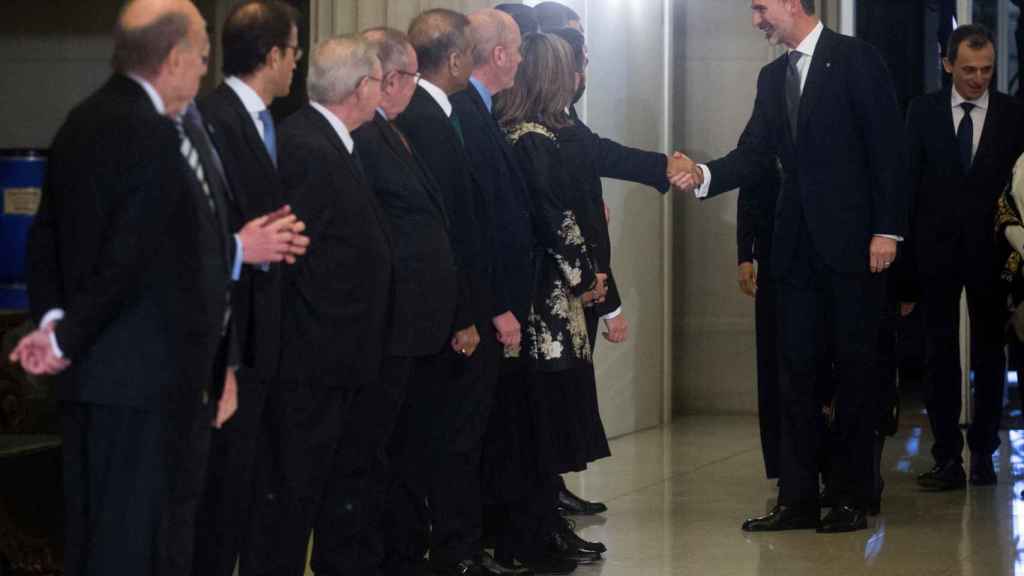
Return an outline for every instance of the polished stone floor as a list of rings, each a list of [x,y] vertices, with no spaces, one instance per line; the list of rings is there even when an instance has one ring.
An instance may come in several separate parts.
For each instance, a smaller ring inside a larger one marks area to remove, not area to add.
[[[755,417],[735,416],[678,416],[671,427],[641,432],[612,441],[613,457],[594,465],[586,473],[569,479],[570,487],[586,498],[608,502],[610,510],[602,517],[577,519],[585,537],[603,541],[610,547],[604,563],[576,570],[579,576],[660,576],[664,575],[771,576],[835,575],[1024,576],[1024,504],[1019,495],[1024,486],[1024,431],[1002,432],[1003,445],[997,455],[998,485],[950,493],[931,494],[917,491],[913,476],[932,467],[927,420],[919,413],[904,414],[901,433],[887,443],[884,459],[886,489],[881,516],[871,520],[868,530],[845,535],[819,535],[811,531],[750,535],[739,530],[744,517],[767,510],[774,504],[775,483],[764,479]]]

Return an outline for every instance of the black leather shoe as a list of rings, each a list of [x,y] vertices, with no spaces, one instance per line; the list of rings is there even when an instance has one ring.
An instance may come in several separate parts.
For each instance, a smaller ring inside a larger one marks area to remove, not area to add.
[[[970,483],[974,486],[984,486],[995,485],[997,482],[997,476],[995,472],[991,457],[976,457],[972,456],[970,468]]]
[[[839,533],[850,532],[865,529],[867,528],[867,515],[864,509],[842,505],[834,507],[829,511],[821,521],[821,525],[817,529],[817,533]]]
[[[759,532],[815,529],[819,526],[819,512],[816,508],[804,509],[789,507],[777,506],[767,515],[762,517],[749,519],[743,523],[742,530],[748,532]]]
[[[867,512],[869,516],[876,516],[880,515],[881,509],[881,500],[885,485],[884,479],[880,478],[878,480],[879,483],[876,492],[875,497],[869,505]]]
[[[600,542],[594,542],[588,541],[579,536],[575,531],[575,522],[569,519],[563,519],[564,524],[559,532],[569,544],[579,550],[601,554],[605,553],[607,550],[606,546]]]
[[[603,513],[607,511],[607,506],[599,502],[591,502],[583,499],[570,492],[567,488],[563,487],[559,492],[557,499],[557,505],[560,512],[570,515],[594,515]]]
[[[579,565],[590,564],[603,560],[601,553],[579,549],[574,546],[559,532],[555,532],[550,535],[548,546],[548,554],[555,557],[570,560]]]
[[[524,566],[516,566],[513,562],[507,565],[497,561],[497,560],[485,552],[481,556],[478,561],[483,570],[482,574],[493,575],[516,576],[533,576],[535,572]]]
[[[917,482],[920,487],[928,491],[943,491],[964,489],[966,486],[966,476],[962,465],[958,462],[951,461],[937,466],[927,473],[923,474],[917,478]]]

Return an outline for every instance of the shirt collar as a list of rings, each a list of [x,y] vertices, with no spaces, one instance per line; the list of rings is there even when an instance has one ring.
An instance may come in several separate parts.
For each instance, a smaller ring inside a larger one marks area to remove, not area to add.
[[[474,76],[471,75],[469,80],[472,85],[476,89],[483,101],[488,112],[492,112],[493,102],[493,96],[486,86]]]
[[[422,77],[419,80],[419,86],[423,88],[437,103],[442,109],[446,116],[450,117],[452,113],[452,106],[448,97],[442,89]]]
[[[127,76],[141,86],[151,101],[158,114],[165,115],[166,111],[165,105],[162,98],[151,84],[140,76],[133,74],[128,74]]]
[[[310,101],[310,105],[316,110],[324,116],[340,138],[349,154],[352,154],[354,147],[354,142],[349,131],[343,122],[333,113],[322,105],[316,102]]]
[[[247,84],[242,80],[236,76],[231,76],[225,80],[225,83],[234,91],[241,101],[248,112],[252,114],[257,114],[266,110],[266,106],[261,97]]]
[[[389,119],[385,111],[381,107],[377,107],[376,112],[386,121],[390,120]]]
[[[975,105],[975,107],[986,111],[989,106],[990,93],[988,90],[979,98],[975,100],[966,100],[960,95],[954,86],[951,91],[951,103],[953,108],[959,107],[963,102],[969,102]]]
[[[794,50],[804,55],[812,58],[824,28],[823,24],[819,21],[809,34],[804,39]]]

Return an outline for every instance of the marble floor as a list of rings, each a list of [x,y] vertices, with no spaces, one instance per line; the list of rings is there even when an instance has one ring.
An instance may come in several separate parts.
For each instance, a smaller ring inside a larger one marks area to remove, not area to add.
[[[904,414],[901,433],[887,443],[883,465],[887,486],[881,515],[870,522],[868,530],[845,535],[819,535],[811,531],[751,535],[739,530],[745,517],[768,510],[774,504],[775,483],[764,479],[755,417],[736,416],[679,416],[671,426],[630,435],[612,441],[612,457],[569,479],[570,487],[588,499],[607,501],[610,509],[603,517],[577,519],[584,537],[604,541],[610,548],[603,563],[578,569],[578,576],[666,576],[670,575],[771,576],[835,575],[1024,576],[1024,504],[1019,495],[1024,486],[1024,431],[1003,432],[1003,444],[997,456],[998,486],[935,494],[917,491],[913,476],[931,467],[930,440],[924,415]]]

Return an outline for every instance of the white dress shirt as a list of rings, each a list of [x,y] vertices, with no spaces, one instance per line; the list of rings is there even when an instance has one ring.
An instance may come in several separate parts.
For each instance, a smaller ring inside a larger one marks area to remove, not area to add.
[[[960,125],[966,113],[960,104],[967,102],[975,105],[971,112],[971,116],[973,123],[973,136],[972,159],[976,155],[980,143],[989,105],[989,92],[987,91],[979,98],[975,100],[967,100],[962,97],[954,87],[951,91],[952,121],[953,120],[954,133],[959,130]]]
[[[343,122],[333,113],[322,105],[316,102],[310,101],[311,106],[325,117],[343,143],[347,151],[352,154],[354,147],[354,141],[349,131]]]
[[[265,139],[264,126],[259,116],[259,114],[267,109],[266,105],[258,94],[247,84],[242,80],[234,75],[225,80],[225,84],[234,91],[251,117],[259,135],[261,140]]]
[[[453,108],[448,97],[444,91],[434,84],[423,78],[420,78],[418,84],[421,87],[434,99],[448,117],[452,115]]]

